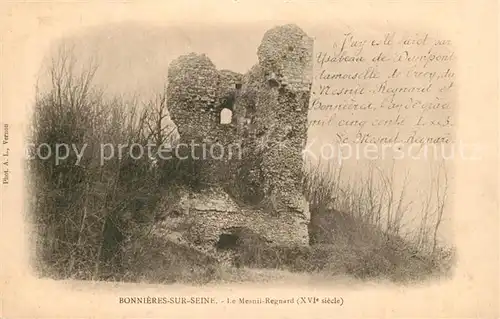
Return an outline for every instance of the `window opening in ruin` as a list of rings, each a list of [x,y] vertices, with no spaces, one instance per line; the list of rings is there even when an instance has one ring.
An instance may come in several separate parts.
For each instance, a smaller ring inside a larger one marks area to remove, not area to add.
[[[230,234],[224,233],[226,234],[221,234],[217,243],[216,244],[216,248],[219,249],[223,250],[228,249],[233,249],[237,247],[238,245],[239,237],[238,235],[229,233]]]
[[[220,113],[220,124],[230,124],[232,121],[232,112],[231,110],[227,108],[223,108]]]
[[[269,86],[274,88],[275,87],[279,87],[279,83],[277,79],[275,78],[272,78],[268,79],[268,82]]]

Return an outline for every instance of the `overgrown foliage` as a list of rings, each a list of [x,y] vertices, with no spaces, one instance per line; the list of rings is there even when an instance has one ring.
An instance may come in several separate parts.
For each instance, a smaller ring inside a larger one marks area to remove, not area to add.
[[[449,190],[446,167],[441,163],[431,170],[430,186],[427,188],[419,209],[413,208],[413,202],[408,193],[408,175],[404,175],[400,184],[396,183],[394,161],[385,170],[371,163],[365,175],[357,176],[353,179],[342,177],[342,168],[333,162],[308,164],[304,174],[304,191],[311,204],[311,214],[310,233],[311,243],[324,252],[318,255],[327,259],[329,264],[358,277],[375,277],[380,276],[400,281],[419,280],[435,275],[450,275],[454,261],[454,249],[446,242],[441,242],[438,237]]]
[[[92,65],[77,72],[79,67],[70,49],[62,46],[48,68],[50,82],[49,89],[37,94],[31,131],[31,142],[39,152],[28,163],[32,220],[37,236],[37,258],[42,273],[58,277],[101,278],[108,272],[120,272],[121,244],[142,225],[153,220],[154,208],[159,197],[158,184],[162,176],[147,156],[132,158],[125,147],[122,156],[116,153],[119,145],[131,145],[135,143],[145,146],[152,141],[165,140],[171,132],[160,126],[156,106],[152,104],[140,109],[136,100],[127,100],[117,97],[109,98],[91,83],[98,67]],[[66,153],[70,155],[58,163],[53,158],[57,151],[62,159]],[[83,154],[79,160],[75,150]],[[69,150],[59,145],[69,145]],[[106,160],[102,160],[102,154],[106,155]]]

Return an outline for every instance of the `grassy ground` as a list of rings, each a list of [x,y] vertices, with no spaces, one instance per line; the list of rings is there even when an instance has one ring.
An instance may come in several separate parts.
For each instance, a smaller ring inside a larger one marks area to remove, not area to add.
[[[316,237],[318,242],[308,247],[272,247],[263,243],[251,242],[238,248],[237,256],[238,267],[223,266],[193,250],[188,249],[171,242],[161,242],[152,238],[143,238],[141,243],[136,243],[136,249],[128,252],[124,268],[126,272],[114,279],[131,282],[207,284],[220,282],[246,282],[299,280],[308,282],[312,280],[320,281],[348,277],[354,280],[378,280],[405,283],[419,282],[440,276],[451,276],[452,260],[450,256],[434,254],[433,256],[421,254],[408,243],[397,237],[388,237],[382,232],[372,227],[359,225],[357,221],[347,215],[331,210],[319,219],[323,229]]]
[[[311,203],[310,247],[275,247],[255,239],[243,240],[236,252],[235,266],[221,265],[214,259],[194,250],[151,234],[145,236],[143,231],[139,231],[137,238],[131,238],[130,243],[123,251],[119,269],[112,265],[102,268],[100,279],[117,281],[167,284],[178,283],[200,285],[224,283],[280,281],[305,282],[329,282],[347,278],[357,281],[386,281],[402,284],[413,283],[452,275],[454,256],[452,249],[440,246],[433,250],[424,249],[416,242],[388,230],[379,223],[369,222],[378,219],[365,215],[357,215],[338,211],[333,203],[328,201],[329,196],[339,192],[332,187],[330,195],[324,191],[328,189],[324,183],[329,179],[321,180],[315,177],[315,184],[308,196]],[[88,279],[90,275],[82,274],[72,277],[78,279]]]
[[[420,236],[410,237],[402,231],[401,223],[407,208],[401,204],[404,193],[396,194],[390,192],[388,182],[380,184],[382,188],[376,188],[373,183],[365,183],[363,188],[357,190],[339,185],[338,176],[333,172],[317,170],[309,170],[304,179],[305,192],[311,204],[310,247],[273,247],[264,242],[251,239],[243,242],[237,249],[235,267],[222,266],[213,260],[172,242],[166,242],[150,237],[143,237],[139,240],[135,240],[135,248],[128,250],[124,260],[126,272],[116,279],[121,280],[154,283],[174,283],[207,284],[217,282],[252,282],[256,281],[321,278],[324,280],[347,277],[357,280],[380,280],[406,284],[442,277],[446,278],[452,275],[454,257],[453,248],[433,242],[433,227],[439,226],[439,219],[435,219],[434,223],[423,223],[416,232]],[[438,216],[440,205],[433,209],[428,205],[427,219]],[[392,219],[383,219],[382,216],[393,216]],[[360,196],[359,192],[370,196]],[[393,206],[386,203],[393,201]]]

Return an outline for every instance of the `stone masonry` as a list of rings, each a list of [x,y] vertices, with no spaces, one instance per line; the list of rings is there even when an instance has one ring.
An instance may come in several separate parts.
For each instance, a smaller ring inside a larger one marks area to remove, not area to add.
[[[258,62],[245,75],[227,70],[218,70],[206,55],[193,53],[181,56],[171,63],[168,70],[167,105],[172,119],[176,125],[182,142],[187,143],[191,142],[223,145],[226,153],[223,159],[204,158],[199,160],[199,177],[204,187],[200,190],[183,190],[175,207],[180,212],[176,217],[197,225],[189,230],[185,230],[179,235],[185,242],[217,254],[215,248],[218,237],[229,229],[237,227],[249,229],[266,239],[272,245],[309,245],[307,226],[310,218],[308,204],[302,193],[301,177],[303,166],[302,152],[307,138],[307,119],[312,77],[313,40],[297,26],[291,24],[272,28],[266,32],[257,50]],[[231,123],[221,125],[220,114],[224,108],[232,112]],[[227,151],[231,145],[240,152],[229,157]]]

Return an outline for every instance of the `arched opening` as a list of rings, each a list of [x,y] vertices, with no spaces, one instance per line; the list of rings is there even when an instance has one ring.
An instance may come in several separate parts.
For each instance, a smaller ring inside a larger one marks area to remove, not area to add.
[[[216,248],[221,250],[230,249],[234,249],[238,247],[239,237],[238,235],[231,233],[224,233],[219,236],[219,240],[216,244]]]
[[[220,124],[230,124],[232,121],[232,111],[228,108],[223,108],[220,113]]]

